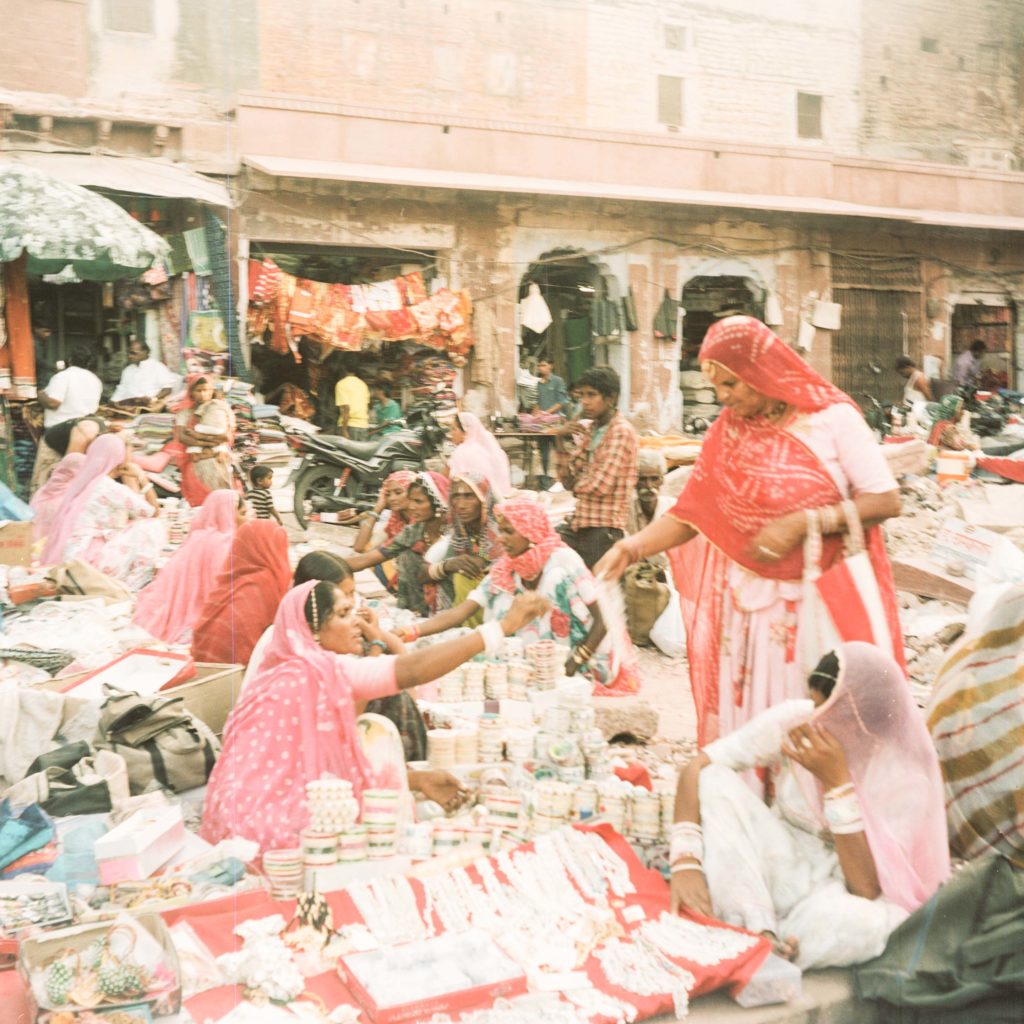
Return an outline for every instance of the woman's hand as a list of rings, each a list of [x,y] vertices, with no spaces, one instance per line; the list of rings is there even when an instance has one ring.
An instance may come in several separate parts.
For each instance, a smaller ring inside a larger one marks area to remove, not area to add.
[[[405,643],[410,643],[418,639],[418,631],[416,626],[401,626],[394,629],[394,634]]]
[[[380,626],[378,616],[376,611],[368,606],[364,605],[357,610],[356,616],[360,623],[364,637],[368,640],[384,639],[384,632]]]
[[[790,730],[787,742],[783,742],[782,751],[789,758],[802,766],[822,782],[827,790],[851,781],[845,754],[841,745],[824,727],[808,722]]]
[[[678,913],[682,910],[690,910],[708,917],[712,917],[712,905],[706,879],[702,870],[675,871],[671,876],[670,889],[671,913]]]
[[[509,611],[501,621],[502,627],[506,636],[512,635],[524,626],[546,613],[551,607],[551,601],[536,593],[531,592],[519,594],[515,597]]]
[[[576,662],[571,652],[566,661],[563,671],[566,677],[571,677],[575,675],[580,666]]]
[[[469,792],[463,788],[459,780],[449,773],[441,770],[428,770],[409,773],[410,786],[423,794],[426,798],[434,801],[449,814],[457,810],[469,796]]]
[[[480,557],[468,554],[462,554],[453,556],[445,560],[445,567],[448,575],[459,573],[473,579],[481,578],[486,572],[489,563]]]
[[[774,520],[761,529],[751,542],[750,555],[756,561],[770,565],[787,555],[803,541],[806,530],[806,518],[803,512],[796,512]]]
[[[603,578],[612,581],[616,581],[620,579],[628,567],[632,564],[633,560],[626,545],[619,540],[604,554],[594,566],[593,575],[599,579]]]

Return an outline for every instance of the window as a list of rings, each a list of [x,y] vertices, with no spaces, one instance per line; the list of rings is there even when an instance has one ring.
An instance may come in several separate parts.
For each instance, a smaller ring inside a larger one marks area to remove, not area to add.
[[[929,53],[938,53],[939,49],[938,39],[929,37],[922,37],[920,41],[920,47],[921,51]]]
[[[686,51],[689,47],[689,40],[687,28],[680,25],[664,24],[664,48],[669,50],[678,51]]]
[[[822,121],[823,97],[819,95],[797,92],[797,134],[800,139],[819,139],[823,138]]]
[[[141,34],[153,34],[153,0],[104,0],[103,12],[104,16],[104,28],[109,31],[129,32]]]
[[[683,125],[683,79],[675,76],[658,76],[658,123],[677,127]]]
[[[517,58],[516,53],[506,52],[490,54],[487,59],[486,70],[486,87],[489,94],[499,96],[511,96],[516,94],[518,73]]]

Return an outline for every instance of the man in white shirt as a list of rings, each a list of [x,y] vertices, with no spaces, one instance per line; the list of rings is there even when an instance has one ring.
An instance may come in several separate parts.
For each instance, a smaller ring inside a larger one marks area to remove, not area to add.
[[[180,378],[159,361],[150,357],[150,349],[144,341],[132,340],[127,349],[127,364],[123,371],[118,385],[111,397],[112,404],[152,404],[161,402],[181,386]]]
[[[59,371],[51,378],[45,390],[38,392],[38,399],[44,407],[44,428],[49,428],[70,419],[77,419],[97,412],[102,392],[102,381],[91,370],[95,363],[94,353],[83,347],[77,347],[70,355],[68,368]]]

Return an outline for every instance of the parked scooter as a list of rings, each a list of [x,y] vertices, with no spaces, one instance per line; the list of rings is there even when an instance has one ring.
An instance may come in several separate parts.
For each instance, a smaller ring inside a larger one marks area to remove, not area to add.
[[[384,480],[390,473],[400,470],[422,471],[426,460],[437,455],[446,433],[433,417],[432,406],[421,404],[412,407],[400,423],[403,429],[366,442],[355,442],[340,436],[287,431],[288,443],[304,456],[288,481],[294,483],[294,512],[300,527],[305,528],[312,517],[349,509],[366,510],[374,507]]]

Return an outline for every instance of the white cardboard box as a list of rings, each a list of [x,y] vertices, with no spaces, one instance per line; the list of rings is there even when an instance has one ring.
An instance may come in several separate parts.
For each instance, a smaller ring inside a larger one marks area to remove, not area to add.
[[[174,856],[185,843],[186,835],[181,809],[176,804],[161,808],[149,808],[138,811],[95,842],[95,854],[102,882],[106,884],[147,878]]]

